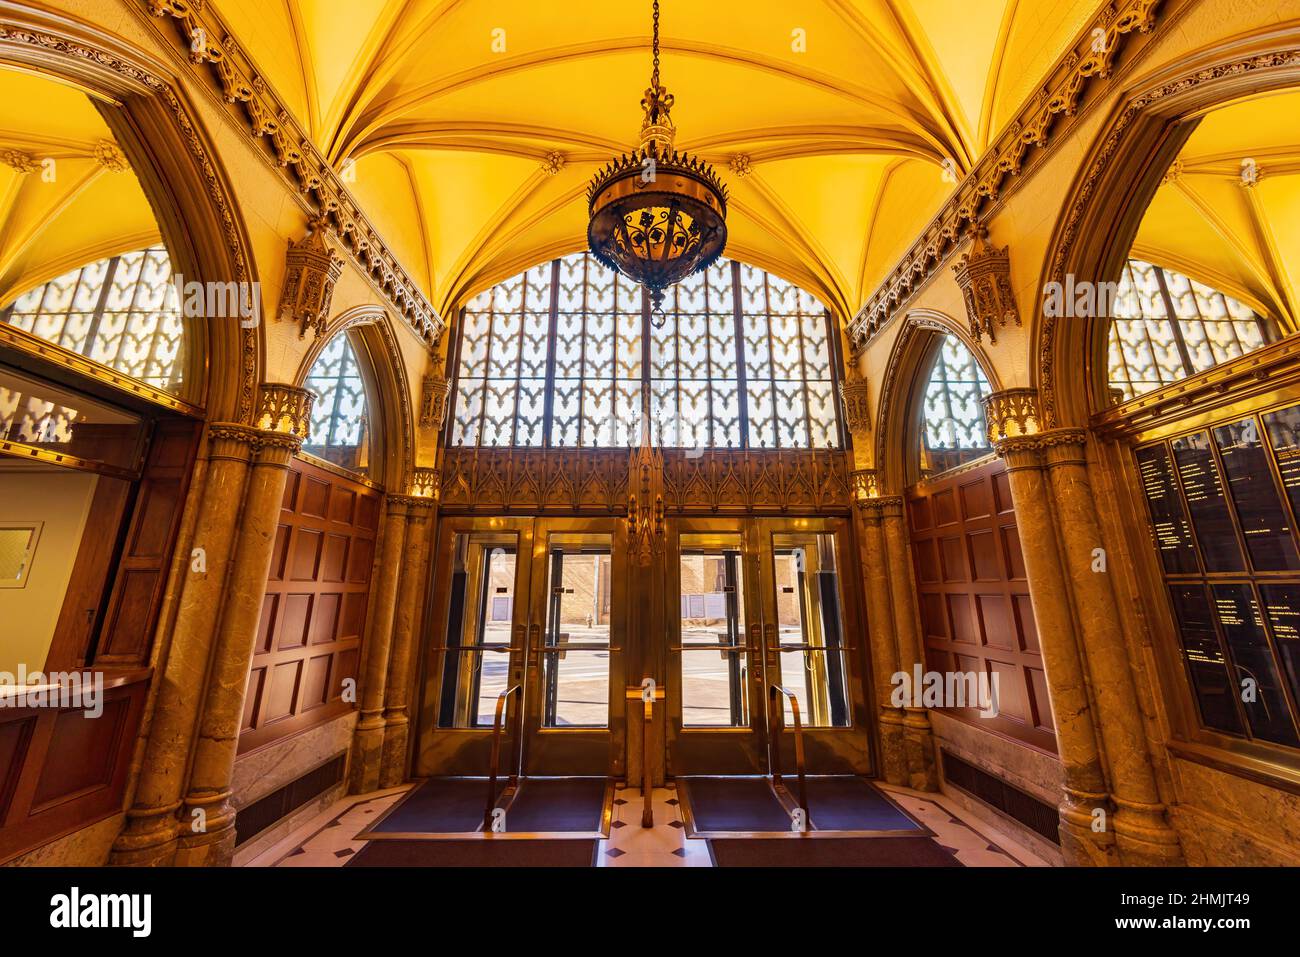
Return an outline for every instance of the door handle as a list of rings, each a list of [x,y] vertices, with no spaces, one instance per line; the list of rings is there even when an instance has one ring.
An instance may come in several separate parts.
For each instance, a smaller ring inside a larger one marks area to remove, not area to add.
[[[529,633],[528,654],[531,666],[535,668],[538,664],[540,660],[540,624],[534,623],[529,626]]]

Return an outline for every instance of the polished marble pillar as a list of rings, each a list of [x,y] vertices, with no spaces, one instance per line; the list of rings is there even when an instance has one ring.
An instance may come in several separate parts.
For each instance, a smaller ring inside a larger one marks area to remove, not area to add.
[[[890,593],[888,564],[878,498],[859,498],[856,503],[859,542],[874,688],[880,730],[882,774],[890,784],[905,785],[909,783],[904,728],[905,712],[892,704],[894,686],[892,678],[900,669]]]
[[[386,684],[383,739],[379,785],[385,789],[405,782],[409,721],[408,709],[411,679],[411,667],[424,602],[429,539],[435,511],[433,499],[409,497],[404,502],[407,509],[404,554],[396,602],[392,642]]]
[[[879,498],[884,549],[887,561],[892,616],[898,652],[898,670],[911,673],[917,664],[925,671],[924,652],[916,599],[916,589],[903,499],[900,495]],[[934,737],[927,709],[910,703],[903,708],[903,737],[909,785],[916,790],[935,791],[939,789]]]
[[[262,617],[266,588],[290,464],[301,444],[302,436],[258,429],[254,442],[254,451],[221,618],[216,637],[187,792],[182,806],[176,865],[228,865],[233,856],[235,835],[231,785],[242,723],[250,665]]]
[[[1098,724],[1109,768],[1110,794],[1116,809],[1113,826],[1122,865],[1175,865],[1183,863],[1178,837],[1169,823],[1156,781],[1143,717],[1111,577],[1111,567],[1104,553],[1098,514],[1086,463],[1086,433],[1082,430],[1055,430],[1053,442],[1044,452],[1056,509],[1057,525],[1074,596],[1075,609],[1098,715]]]
[[[214,423],[208,428],[202,494],[185,575],[179,586],[180,598],[171,641],[161,672],[151,718],[147,727],[139,775],[123,828],[112,848],[108,862],[113,865],[170,865],[175,854],[179,811],[186,786],[189,761],[203,700],[213,644],[221,612],[226,582],[257,431],[234,423]]]
[[[1062,853],[1067,864],[1116,864],[1113,832],[1108,819],[1111,812],[1094,721],[1059,545],[1059,533],[1052,507],[1042,451],[1054,442],[1051,432],[1001,438],[995,445],[1006,466],[1055,723],[1058,753],[1062,765],[1064,797],[1060,807]]]
[[[365,793],[379,788],[386,724],[384,709],[402,563],[407,524],[409,496],[389,495],[387,501],[380,562],[372,592],[368,630],[363,647],[364,656],[360,714],[354,735],[349,782],[350,793]]]

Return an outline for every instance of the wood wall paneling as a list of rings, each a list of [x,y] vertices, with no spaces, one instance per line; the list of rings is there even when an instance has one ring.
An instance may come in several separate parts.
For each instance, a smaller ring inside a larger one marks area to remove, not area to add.
[[[356,707],[342,698],[344,680],[357,678],[382,501],[381,492],[296,458],[287,480],[245,702],[239,749],[240,754],[325,722]]]
[[[1056,748],[1051,709],[1007,474],[1001,460],[977,468],[930,480],[908,490],[907,501],[927,668],[936,672],[969,671],[998,676],[999,716],[983,718],[975,708],[945,709],[950,714],[983,729],[1000,732],[1054,753]]]

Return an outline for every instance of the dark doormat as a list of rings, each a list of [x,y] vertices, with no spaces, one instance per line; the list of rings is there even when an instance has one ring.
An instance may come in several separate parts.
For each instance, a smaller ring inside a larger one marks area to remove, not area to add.
[[[368,867],[594,867],[598,839],[554,839],[544,840],[479,838],[463,840],[386,840],[370,842],[350,859],[346,866]]]
[[[400,834],[474,832],[483,824],[488,784],[487,779],[459,778],[430,778],[420,784],[369,829],[372,833],[396,833]]]
[[[601,831],[607,784],[607,778],[569,778],[526,778],[521,781],[518,793],[507,811],[506,830],[513,833],[567,832],[576,833]]]
[[[807,780],[809,816],[815,829],[842,831],[921,831],[921,826],[906,814],[884,794],[864,778],[850,776],[810,777]],[[797,779],[787,777],[784,785],[797,797]]]
[[[963,867],[954,856],[931,839],[922,837],[834,838],[804,837],[800,838],[735,838],[711,839],[707,841],[715,867]]]
[[[791,825],[790,818],[773,792],[767,779],[762,777],[693,777],[679,779],[679,787],[684,786],[695,832],[789,832]]]

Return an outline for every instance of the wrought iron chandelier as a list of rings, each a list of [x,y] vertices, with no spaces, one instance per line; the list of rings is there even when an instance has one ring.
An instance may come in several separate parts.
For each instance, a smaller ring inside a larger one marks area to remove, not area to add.
[[[641,102],[644,114],[639,148],[612,161],[593,178],[588,190],[590,221],[588,231],[589,249],[599,262],[644,286],[649,291],[655,326],[662,325],[665,289],[713,265],[726,246],[726,190],[711,164],[674,149],[675,128],[669,115],[675,99],[660,83],[659,0],[653,0],[653,66],[650,86]]]

